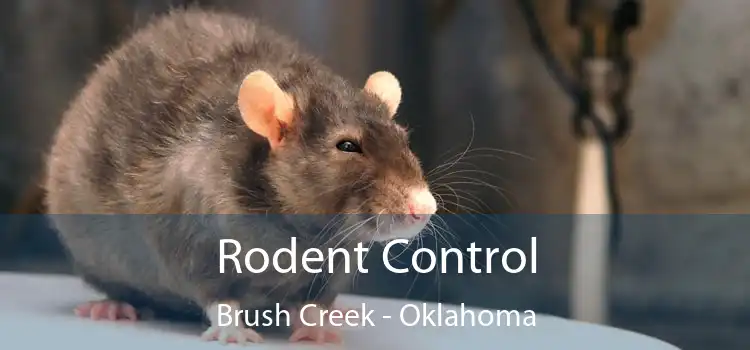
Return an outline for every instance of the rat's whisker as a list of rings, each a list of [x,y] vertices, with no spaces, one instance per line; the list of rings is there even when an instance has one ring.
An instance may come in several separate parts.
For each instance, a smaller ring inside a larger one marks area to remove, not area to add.
[[[457,200],[456,202],[448,200],[441,197],[443,201],[443,203],[452,204],[459,210],[464,210],[471,213],[482,215],[484,214],[478,210],[464,205],[457,201],[461,199],[471,201],[463,196],[459,196],[458,193],[463,193],[471,196],[481,203],[485,203],[483,201],[471,193],[467,191],[453,189],[450,185],[444,183],[444,186],[454,191],[454,195]],[[490,219],[494,222],[503,225],[502,223],[498,221],[495,215],[489,215]],[[492,214],[492,209],[487,204],[486,207],[488,214]],[[443,206],[443,207],[447,212],[449,210]]]
[[[459,197],[455,190],[449,185],[451,184],[439,184],[439,185],[435,187],[444,187],[451,191],[455,196],[456,198],[460,198]]]
[[[321,231],[316,238],[325,236],[327,234],[323,231],[329,231],[344,220],[346,218],[337,219],[338,216],[334,216],[326,225],[327,229],[324,227]],[[266,291],[265,297],[267,297],[276,290],[280,287],[292,277],[290,275],[286,278],[282,278],[285,276],[281,276],[279,282],[275,284],[272,288]],[[325,272],[325,267],[326,261],[321,262],[321,267],[323,268],[322,272],[314,275],[307,294],[308,296],[311,292],[311,290],[320,275],[320,274]],[[287,291],[285,295],[281,299],[286,299],[291,291]],[[335,219],[337,223],[331,224]]]
[[[347,241],[350,235],[354,233],[358,229],[365,225],[376,216],[373,216],[355,225],[346,230],[350,231],[343,236],[343,237],[336,245],[333,249],[334,250],[338,249],[340,245]],[[316,300],[325,289],[330,281],[330,279],[337,269],[338,265],[345,263],[345,259],[343,261],[336,265],[333,271],[329,271],[328,278],[325,278],[323,286],[320,287],[317,294],[314,298]],[[330,259],[332,254],[329,254],[324,261],[324,264]]]
[[[375,241],[375,237],[371,237],[368,247],[364,256],[362,260],[363,262],[364,263],[369,255],[373,245],[374,245]],[[376,220],[376,226],[375,235],[379,234],[379,222],[380,221]],[[353,284],[356,284],[358,276],[359,276],[359,271],[357,270],[354,277]],[[383,209],[378,215],[382,214],[384,211]]]
[[[458,237],[452,232],[446,228],[443,228],[439,226],[435,223],[431,223],[431,227],[435,236],[441,238],[446,245],[450,247],[453,247],[447,237],[450,237],[458,241]]]
[[[477,213],[481,213],[479,209],[485,209],[491,212],[491,208],[474,194],[467,191],[462,190],[458,189],[460,190],[455,190],[456,194],[452,197],[457,199],[455,201],[451,201],[442,197],[441,200],[445,203],[452,204],[462,209],[468,210]],[[459,201],[462,200],[466,201],[473,205],[479,208],[474,208],[466,206],[463,206]],[[459,196],[459,193],[464,194]]]
[[[466,160],[476,158],[489,157],[503,161],[506,159],[500,156],[503,155],[507,155],[520,157],[530,161],[534,161],[534,158],[517,152],[496,148],[483,147],[473,148],[472,149],[470,144],[465,150],[460,152],[446,160],[443,164],[437,166],[427,173],[427,175],[433,176],[442,171],[446,171],[449,168],[455,165],[462,164]],[[483,154],[478,152],[488,152]]]
[[[459,249],[458,250],[458,251],[465,260],[471,262],[471,257],[465,250]],[[458,240],[454,233],[447,229],[438,227],[439,226],[434,226],[437,228],[441,230],[446,234],[453,237],[456,240]],[[447,238],[443,238],[443,240],[447,246],[448,249],[458,248],[457,247],[452,245]],[[475,261],[476,264],[480,265],[481,269],[486,267],[483,263],[479,261]]]
[[[415,273],[415,276],[409,288],[406,293],[405,297],[408,297],[411,293],[416,285],[416,283],[419,278],[419,273]],[[423,241],[422,235],[418,235],[418,246],[417,250],[423,247],[424,246]],[[419,260],[417,263],[420,267],[422,265],[422,261],[423,255],[420,255]]]
[[[449,210],[450,209],[444,208],[444,210],[451,214],[451,215],[456,217],[467,225],[476,228],[478,228],[472,224],[463,217],[466,215],[473,217],[475,215],[469,214],[458,214]],[[502,246],[502,242],[500,242],[496,235],[480,221],[479,226],[491,236],[496,242]]]
[[[311,245],[314,246],[326,246],[331,240],[327,241],[323,244],[319,244],[320,240],[321,240],[325,237],[340,224],[342,224],[346,219],[346,214],[334,214],[333,216],[321,230],[315,236],[312,240]]]
[[[441,274],[444,273],[440,270],[437,269],[434,271],[435,275],[435,282],[437,285],[437,292],[438,296],[437,297],[439,303],[441,300],[442,291],[441,280]],[[439,240],[435,238],[435,252],[436,252],[440,251],[439,246]],[[435,231],[435,237],[441,237],[442,235],[437,231]],[[450,242],[449,244],[446,239],[447,244],[450,248]]]
[[[465,181],[452,181],[448,183],[445,183],[445,185],[471,185],[483,187],[486,187],[493,190],[505,200],[506,200],[507,204],[512,206],[512,201],[507,195],[506,191],[500,187],[489,183],[485,181],[467,177],[457,177],[457,179]]]
[[[328,244],[339,236],[343,234],[344,235],[343,239],[339,240],[330,251],[335,251],[346,240],[347,236],[346,232],[350,230],[356,230],[356,226],[359,223],[355,223],[343,229],[334,234],[322,245],[323,247],[328,246]],[[315,274],[311,283],[308,291],[308,295],[312,292],[312,288],[319,277],[325,279],[325,276],[331,272],[330,269],[326,269],[326,265],[331,256],[327,254],[321,265],[324,269],[320,272]],[[350,216],[343,215],[341,222],[345,221]],[[363,225],[373,218],[371,218],[360,223]]]
[[[445,174],[433,180],[433,183],[440,183],[440,180],[459,174],[474,174],[485,175],[490,177],[500,182],[509,182],[503,178],[496,174],[487,171],[475,169],[461,169],[459,170],[455,170]]]
[[[426,177],[428,177],[441,169],[449,169],[456,165],[460,160],[464,157],[471,147],[473,143],[475,135],[475,130],[473,117],[470,115],[472,123],[471,136],[469,142],[466,147],[454,161],[439,166],[427,173]]]
[[[357,216],[356,212],[360,211],[361,209],[371,201],[371,199],[367,199],[360,204],[357,208],[353,209],[353,213],[348,214],[346,213],[334,214],[337,216],[341,216],[342,220],[339,223],[351,218]],[[338,233],[331,236],[326,242],[321,245],[326,246],[337,237],[335,236],[341,233],[337,232]],[[313,245],[318,245],[319,240],[327,235],[319,234],[313,241]]]
[[[401,252],[397,255],[395,257],[390,254],[392,254],[390,251],[388,252],[389,256],[389,260],[393,261],[397,261],[400,256],[403,255],[408,248],[408,246],[404,246],[406,247],[401,247],[403,248]]]

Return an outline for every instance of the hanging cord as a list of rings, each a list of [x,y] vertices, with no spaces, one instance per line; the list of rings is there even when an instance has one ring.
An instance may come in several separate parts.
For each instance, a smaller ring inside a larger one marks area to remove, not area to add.
[[[552,52],[539,23],[533,5],[532,0],[519,0],[518,4],[528,28],[534,47],[542,57],[546,68],[548,72],[567,95],[573,100],[577,100],[581,93],[581,89],[573,79],[567,76],[563,67]]]
[[[615,8],[615,0],[569,0],[568,22],[581,32],[581,53],[574,65],[579,81],[566,78],[561,66],[552,53],[540,27],[530,0],[519,0],[519,4],[528,24],[534,44],[543,57],[548,69],[556,80],[577,105],[572,117],[574,134],[580,141],[580,163],[577,200],[577,209],[578,214],[605,213],[610,215],[577,217],[572,238],[570,309],[573,318],[594,323],[608,323],[608,296],[609,260],[616,255],[621,237],[621,218],[619,198],[616,188],[614,153],[614,145],[623,140],[630,128],[629,114],[624,102],[630,84],[631,62],[627,53],[626,32],[638,23],[639,3],[634,0],[620,0]],[[588,134],[584,126],[593,127],[593,135]]]
[[[574,134],[579,138],[585,137],[584,122],[588,121],[603,144],[605,173],[611,218],[610,223],[610,239],[609,244],[610,256],[615,256],[621,240],[621,205],[617,185],[614,155],[614,146],[625,139],[630,129],[630,117],[624,101],[628,91],[631,69],[630,59],[627,54],[625,36],[628,30],[638,24],[640,8],[638,1],[632,0],[622,0],[612,16],[611,26],[604,31],[606,35],[603,42],[595,37],[594,28],[583,26],[581,16],[585,9],[581,0],[570,0],[569,13],[569,21],[573,26],[582,26],[582,56],[578,61],[577,72],[581,79],[576,80],[566,75],[565,70],[550,48],[536,15],[532,0],[519,0],[518,4],[525,20],[534,46],[543,59],[546,69],[560,87],[577,105],[572,117]],[[616,121],[614,127],[609,127],[592,109],[592,93],[584,83],[588,83],[584,65],[593,58],[603,58],[611,62],[614,66],[616,85],[609,101],[614,111]]]

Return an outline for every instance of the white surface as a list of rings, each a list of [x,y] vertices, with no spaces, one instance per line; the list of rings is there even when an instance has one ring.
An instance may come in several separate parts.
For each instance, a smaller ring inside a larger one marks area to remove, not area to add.
[[[86,288],[76,279],[61,276],[0,274],[0,340],[2,349],[120,349],[157,349],[164,350],[221,349],[227,346],[216,343],[207,343],[200,340],[201,327],[147,322],[137,323],[118,323],[79,319],[73,316],[72,309],[76,304],[100,297]],[[536,315],[536,327],[475,326],[457,327],[406,327],[399,320],[399,312],[402,306],[413,302],[346,296],[341,299],[341,305],[355,306],[364,303],[375,312],[374,327],[346,330],[344,347],[328,346],[329,349],[387,350],[448,349],[494,350],[501,349],[523,350],[528,349],[545,349],[670,350],[678,348],[654,339],[626,331],[548,316]],[[245,345],[258,349],[271,349],[326,348],[317,345],[291,344],[284,339],[269,340],[265,343]],[[393,315],[390,320],[382,319],[382,315]]]

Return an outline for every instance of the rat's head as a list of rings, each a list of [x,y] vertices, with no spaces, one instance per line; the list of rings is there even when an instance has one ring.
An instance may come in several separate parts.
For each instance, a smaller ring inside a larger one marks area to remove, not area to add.
[[[247,76],[239,91],[238,105],[244,121],[251,130],[267,139],[270,146],[270,153],[265,168],[266,175],[275,192],[275,200],[284,213],[336,215],[330,219],[340,223],[337,232],[354,240],[375,240],[382,241],[397,238],[412,238],[421,232],[437,209],[436,201],[427,184],[420,163],[409,147],[407,131],[393,120],[401,100],[400,83],[391,73],[378,72],[371,75],[361,90],[350,88],[337,80],[327,85],[321,84],[311,87],[302,104],[298,105],[294,97],[281,89],[271,75],[263,71],[256,71]]]

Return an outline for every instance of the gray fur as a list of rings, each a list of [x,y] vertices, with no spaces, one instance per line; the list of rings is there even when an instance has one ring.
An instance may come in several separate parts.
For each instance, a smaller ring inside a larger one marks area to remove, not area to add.
[[[389,118],[385,105],[360,87],[352,87],[291,41],[249,19],[231,15],[182,9],[154,21],[117,48],[99,65],[64,116],[49,155],[46,186],[48,211],[74,263],[86,281],[112,298],[133,304],[198,315],[212,302],[234,299],[242,301],[242,308],[262,308],[278,301],[293,308],[304,302],[316,301],[329,305],[351,278],[338,273],[326,286],[314,284],[330,280],[303,273],[286,277],[272,271],[260,274],[219,273],[219,239],[225,237],[240,240],[244,251],[257,246],[271,252],[289,245],[290,237],[298,237],[299,253],[310,247],[324,248],[341,243],[350,250],[357,239],[344,240],[320,229],[330,221],[313,215],[344,213],[358,214],[337,225],[339,229],[377,213],[398,213],[406,200],[404,188],[424,183],[421,166],[409,149],[406,131]],[[242,121],[236,105],[238,87],[247,74],[259,68],[269,72],[295,100],[298,118],[286,132],[284,148],[270,152],[267,141],[248,129]],[[334,147],[341,138],[358,138],[365,155],[344,154]],[[299,215],[292,220],[276,220],[267,213]],[[209,216],[215,214],[250,214],[254,216]],[[375,219],[362,229],[377,229]]]

